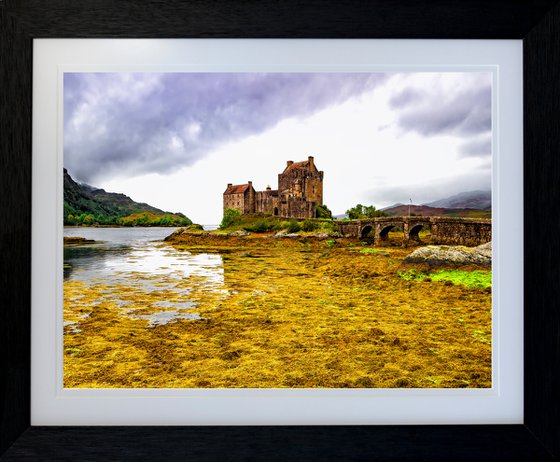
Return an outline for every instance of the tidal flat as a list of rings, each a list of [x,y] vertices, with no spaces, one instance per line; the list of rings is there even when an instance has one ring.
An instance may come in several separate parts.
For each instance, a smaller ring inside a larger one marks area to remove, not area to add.
[[[490,269],[460,268],[448,272],[451,276],[415,272],[409,267],[403,269],[402,261],[413,250],[394,245],[379,247],[343,239],[298,239],[265,237],[209,238],[193,235],[171,243],[158,243],[156,249],[170,249],[186,261],[199,259],[203,270],[179,274],[165,264],[157,271],[116,271],[111,279],[66,278],[64,285],[64,386],[70,388],[176,388],[485,388],[491,386],[491,289],[484,283],[469,284],[471,272],[477,281],[490,278]]]

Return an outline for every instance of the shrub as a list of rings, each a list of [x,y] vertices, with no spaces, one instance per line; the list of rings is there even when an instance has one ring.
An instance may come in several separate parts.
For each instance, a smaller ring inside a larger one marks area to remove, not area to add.
[[[276,226],[275,229],[278,231],[287,230],[287,229],[289,226],[290,222],[288,221],[279,221]]]
[[[88,215],[82,215],[82,224],[87,225],[92,225],[95,223],[96,223],[94,216],[90,214],[86,214]]]
[[[320,225],[316,222],[312,220],[306,220],[302,223],[301,228],[302,230],[306,232],[310,232],[316,230],[319,226]]]
[[[252,224],[244,226],[243,228],[245,231],[257,233],[262,233],[270,231],[274,229],[275,227],[275,223],[270,221],[264,220],[258,220]]]
[[[220,224],[220,229],[224,229],[229,227],[239,222],[240,220],[241,215],[241,211],[234,209],[229,208],[224,211],[224,215],[222,220]]]
[[[325,231],[337,232],[339,231],[339,227],[333,222],[326,222],[322,224],[322,229],[327,230]]]
[[[317,206],[316,207],[316,217],[319,218],[323,218],[332,219],[332,213],[328,208],[326,205],[319,205]]]
[[[286,229],[289,233],[296,233],[300,231],[301,229],[301,227],[299,223],[295,220],[292,220],[288,222],[288,225]]]
[[[360,219],[367,218],[382,217],[389,215],[379,210],[377,210],[375,206],[365,206],[361,204],[357,204],[356,206],[346,211],[346,213],[350,219]]]

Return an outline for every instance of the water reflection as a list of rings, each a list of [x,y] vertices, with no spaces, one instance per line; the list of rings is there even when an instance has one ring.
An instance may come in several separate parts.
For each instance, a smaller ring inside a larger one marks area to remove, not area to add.
[[[127,276],[130,272],[158,275],[174,276],[179,279],[194,275],[206,278],[211,282],[223,282],[222,257],[216,254],[201,254],[193,255],[186,252],[180,252],[168,246],[157,243],[148,243],[141,246],[116,246],[110,247],[100,244],[66,247],[64,251],[65,277],[88,282],[96,282],[109,278],[114,281]]]
[[[64,236],[79,236],[95,240],[95,243],[75,246],[64,246],[64,281],[80,281],[88,284],[105,286],[101,292],[104,298],[114,303],[121,308],[123,314],[139,319],[147,319],[149,328],[179,319],[197,320],[202,318],[197,311],[196,296],[199,291],[224,293],[224,274],[222,257],[217,254],[193,254],[178,251],[172,247],[162,243],[161,239],[174,230],[167,228],[66,228]],[[146,306],[135,306],[133,302],[134,297],[142,299],[162,292],[162,297]],[[65,303],[85,305],[80,300],[80,295],[72,297],[65,293]],[[67,324],[74,332],[77,327],[76,323]]]

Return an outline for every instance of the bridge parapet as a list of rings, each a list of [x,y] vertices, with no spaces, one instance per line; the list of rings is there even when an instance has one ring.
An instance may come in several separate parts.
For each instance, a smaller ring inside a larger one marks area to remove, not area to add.
[[[492,241],[492,226],[491,219],[481,219],[444,217],[440,220],[433,220],[431,230],[431,244],[438,244],[476,246]]]
[[[336,222],[340,232],[344,236],[356,238],[364,238],[372,235],[375,243],[387,240],[389,231],[397,226],[403,230],[403,246],[411,240],[419,241],[419,232],[423,229],[429,229],[431,235],[430,244],[441,244],[475,246],[491,241],[491,219],[481,219],[461,217],[436,217],[408,216],[406,217],[381,217],[368,219],[341,221]]]

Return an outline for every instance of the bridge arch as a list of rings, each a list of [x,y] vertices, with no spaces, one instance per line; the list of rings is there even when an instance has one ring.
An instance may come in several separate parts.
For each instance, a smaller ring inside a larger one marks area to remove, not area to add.
[[[373,229],[373,226],[368,224],[361,228],[360,233],[360,238],[364,238],[368,237],[368,236]]]
[[[386,240],[390,231],[398,225],[394,224],[388,224],[390,225],[385,225],[380,228],[379,235],[382,240]]]
[[[401,221],[387,220],[378,221],[375,226],[376,227],[375,236],[375,240],[378,242],[385,242],[389,240],[389,233],[396,228],[399,230],[403,230],[403,224]]]
[[[420,231],[425,228],[428,229],[430,227],[423,223],[420,223],[412,225],[411,226],[408,233],[408,239],[416,241],[421,242],[421,240],[419,236]]]

